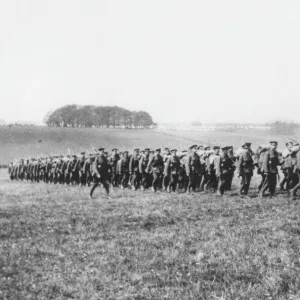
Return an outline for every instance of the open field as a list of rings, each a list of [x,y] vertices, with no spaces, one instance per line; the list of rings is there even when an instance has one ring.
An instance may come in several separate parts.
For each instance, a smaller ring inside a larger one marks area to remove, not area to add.
[[[221,198],[209,193],[192,196],[160,193],[123,191],[119,190],[112,193],[112,200],[89,200],[87,188],[58,186],[9,181],[6,170],[0,170],[0,299],[179,299],[300,299],[300,201],[290,201],[286,195],[279,195],[273,200],[253,197],[249,200],[239,198],[234,192]],[[256,195],[254,188],[250,194]]]
[[[16,158],[27,157],[45,154],[66,154],[69,148],[77,154],[82,149],[92,151],[89,146],[90,143],[96,147],[101,145],[109,148],[114,147],[122,148],[143,147],[152,147],[152,148],[165,146],[174,147],[181,149],[185,148],[193,143],[198,143],[213,145],[233,145],[238,148],[242,143],[248,141],[253,143],[253,148],[256,149],[259,144],[268,142],[271,139],[276,138],[282,144],[279,146],[283,147],[283,141],[278,137],[270,136],[267,132],[251,131],[246,130],[235,132],[217,131],[213,132],[209,132],[170,130],[158,131],[136,130],[130,130],[95,128],[53,128],[34,126],[15,127],[0,126],[0,164],[6,164],[10,161]]]

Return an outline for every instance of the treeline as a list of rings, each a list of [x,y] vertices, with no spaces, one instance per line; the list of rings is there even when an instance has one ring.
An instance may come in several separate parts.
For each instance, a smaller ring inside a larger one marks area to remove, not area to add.
[[[269,127],[272,134],[279,135],[292,135],[296,133],[297,133],[298,130],[300,130],[300,123],[281,121],[274,121],[276,122],[268,123],[265,125]]]
[[[90,105],[86,106],[67,105],[47,114],[44,120],[45,124],[50,127],[95,127],[118,128],[135,128],[144,129],[156,126],[150,114],[144,111],[132,111],[116,106],[94,106]]]

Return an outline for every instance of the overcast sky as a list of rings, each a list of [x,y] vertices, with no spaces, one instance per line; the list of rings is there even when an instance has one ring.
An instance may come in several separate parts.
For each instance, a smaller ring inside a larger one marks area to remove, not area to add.
[[[67,104],[117,105],[133,110],[147,110],[157,122],[220,121],[249,122],[263,122],[276,119],[291,119],[300,122],[300,0],[223,0],[86,0],[7,0],[0,3],[0,117],[8,121],[25,120],[40,123],[47,112]]]

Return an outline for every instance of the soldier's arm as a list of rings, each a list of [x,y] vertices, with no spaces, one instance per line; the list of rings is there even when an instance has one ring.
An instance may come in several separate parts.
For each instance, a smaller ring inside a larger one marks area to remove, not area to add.
[[[300,151],[299,151],[296,156],[296,158],[297,160],[295,169],[298,170],[300,170]]]
[[[191,175],[190,174],[190,162],[191,158],[192,157],[188,156],[185,163],[185,167],[187,176]]]
[[[132,173],[133,169],[133,159],[134,161],[133,155],[130,159],[129,166],[129,172]]]
[[[170,162],[170,158],[166,161],[164,171],[164,175],[167,176],[169,174]]]
[[[93,168],[93,173],[98,177],[100,178],[100,174],[98,170],[98,162],[97,157],[93,163],[93,167],[92,170]]]
[[[270,155],[268,151],[264,156],[262,164],[262,169],[265,173],[269,173],[269,163]]]
[[[142,175],[143,171],[143,165],[144,157],[142,156],[139,161],[139,171]]]
[[[215,170],[216,172],[216,176],[219,177],[221,176],[221,160],[219,156],[217,156],[214,161]]]

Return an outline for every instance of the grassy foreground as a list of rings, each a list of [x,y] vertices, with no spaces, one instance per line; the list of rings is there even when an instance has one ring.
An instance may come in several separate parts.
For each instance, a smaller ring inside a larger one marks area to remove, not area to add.
[[[145,192],[119,191],[113,192],[111,202],[103,199],[93,200],[88,199],[88,188],[56,186],[15,182],[10,182],[7,178],[6,171],[2,170],[0,178],[0,299],[170,299],[300,299],[300,210],[299,201],[290,201],[286,195],[277,196],[274,200],[253,198],[249,200],[241,199],[237,195],[220,197],[209,194],[199,194],[192,196]]]

